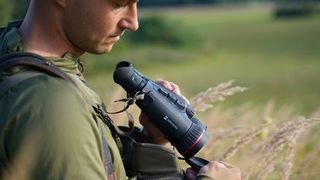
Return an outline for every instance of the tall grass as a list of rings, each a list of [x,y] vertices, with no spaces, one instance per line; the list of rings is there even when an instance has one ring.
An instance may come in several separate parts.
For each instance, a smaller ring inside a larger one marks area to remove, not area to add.
[[[205,159],[214,160],[222,160],[227,161],[241,168],[244,180],[274,179],[278,180],[299,179],[320,179],[320,173],[309,173],[309,169],[305,167],[306,163],[314,164],[315,167],[320,164],[320,159],[316,157],[320,151],[320,143],[316,141],[320,136],[317,132],[320,128],[318,124],[320,121],[320,111],[315,112],[307,117],[300,116],[292,106],[283,106],[279,108],[275,108],[274,102],[270,100],[267,104],[258,106],[245,103],[240,106],[228,108],[222,108],[213,105],[230,98],[236,93],[243,92],[246,88],[232,85],[232,80],[210,88],[208,90],[198,93],[190,102],[197,110],[198,115],[207,126],[210,133],[209,139],[205,147],[197,154]],[[122,90],[118,89],[113,95],[117,95],[113,98],[120,98],[124,95]],[[118,119],[126,119],[125,114],[121,117],[114,117],[116,122],[123,125],[126,121],[119,122]],[[121,106],[115,107],[115,103],[110,103],[109,108],[114,109],[121,108]],[[134,108],[129,111],[134,114],[139,114],[139,110]],[[310,171],[315,171],[312,167]],[[310,149],[306,150],[307,146]],[[244,93],[250,93],[249,91]]]
[[[213,132],[208,143],[209,145],[204,148],[200,154],[207,159],[217,159],[227,161],[231,161],[242,169],[243,179],[282,179],[284,180],[297,178],[297,175],[302,176],[306,179],[318,179],[320,176],[308,175],[308,170],[305,172],[296,172],[304,164],[299,163],[299,158],[303,158],[300,154],[296,155],[297,151],[310,143],[308,140],[309,136],[304,134],[309,131],[317,131],[310,128],[320,122],[320,117],[317,112],[307,118],[302,117],[295,113],[291,107],[284,107],[278,110],[274,109],[274,104],[272,101],[266,105],[259,107],[255,107],[252,105],[245,105],[225,110],[218,109],[210,112],[203,117],[209,128],[209,130]],[[203,92],[198,95],[205,104],[211,100],[216,101],[208,93]],[[221,89],[219,85],[210,89],[221,90],[215,94],[225,94],[223,99],[229,94],[225,89]],[[234,94],[234,89],[239,87],[228,88],[231,95]],[[319,148],[314,148],[309,153],[315,153],[319,152]],[[313,159],[314,164],[319,164],[319,160]],[[320,142],[313,145],[319,147]]]

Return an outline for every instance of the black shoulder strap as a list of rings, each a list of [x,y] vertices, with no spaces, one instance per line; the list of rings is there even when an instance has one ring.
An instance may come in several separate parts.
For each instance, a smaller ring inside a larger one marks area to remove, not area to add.
[[[12,87],[13,87],[18,84],[28,79],[39,76],[44,74],[45,73],[33,72],[24,72],[22,73],[18,73],[10,76],[3,80],[0,84],[0,97],[1,97]]]
[[[116,177],[115,169],[113,165],[112,158],[109,147],[107,143],[106,137],[107,135],[104,128],[101,128],[102,133],[101,133],[103,149],[103,153],[104,165],[105,171],[108,178],[108,180],[114,180],[118,179]]]
[[[63,79],[69,82],[74,83],[69,76],[67,76],[64,72],[54,65],[48,61],[47,61],[42,57],[38,55],[31,53],[21,52],[17,52],[19,53],[13,53],[5,55],[0,58],[0,73],[4,72],[10,68],[16,66],[26,66],[31,68],[35,70],[35,72],[27,72],[19,73],[12,75],[5,79],[0,83],[0,97],[4,94],[12,87],[28,79],[38,76],[46,74],[52,75]]]
[[[4,33],[6,28],[4,27],[0,27],[0,39],[2,39],[3,33]]]
[[[5,55],[0,58],[0,73],[1,73],[14,66],[26,66],[36,70],[36,71],[43,72],[47,74],[55,76],[63,79],[74,84],[72,80],[68,75],[53,64],[41,56],[32,53],[22,52],[16,52],[18,53],[13,53]]]

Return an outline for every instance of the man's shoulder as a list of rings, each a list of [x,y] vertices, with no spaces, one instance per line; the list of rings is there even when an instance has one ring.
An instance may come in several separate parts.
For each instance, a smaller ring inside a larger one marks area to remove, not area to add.
[[[60,105],[73,104],[82,102],[81,96],[78,93],[76,88],[69,82],[60,78],[56,77],[43,73],[32,78],[27,79],[9,88],[5,94],[1,97],[0,101],[7,102],[11,102],[6,106],[12,106],[12,108],[16,107],[20,107],[30,108],[30,110],[35,109],[40,107],[44,108],[48,107],[48,105],[52,106],[56,106],[56,109],[60,108]]]
[[[47,177],[53,177],[50,179],[56,179],[60,178],[67,179],[81,178],[88,179],[103,179],[104,175],[104,171],[101,160],[101,154],[99,137],[100,138],[99,130],[91,116],[88,112],[88,106],[84,104],[81,97],[77,94],[77,90],[70,82],[45,74],[27,80],[13,87],[0,101],[0,137],[7,137],[8,149],[9,153],[16,152],[16,148],[28,153],[24,148],[24,139],[28,140],[29,136],[32,137],[31,145],[32,155],[36,154],[35,165],[37,172],[36,176],[42,177],[40,179]],[[45,162],[50,162],[48,166],[41,166]],[[86,170],[79,172],[79,166],[84,169]]]
[[[91,116],[92,109],[85,103],[80,95],[76,92],[77,90],[68,82],[62,79],[54,77],[44,74],[44,75],[29,79],[19,84],[8,91],[0,100],[0,113],[2,117],[0,117],[0,124],[6,125],[15,124],[19,127],[26,126],[31,128],[40,126],[40,130],[45,132],[42,134],[49,137],[46,138],[56,138],[56,133],[44,133],[53,129],[61,134],[66,133],[70,139],[72,137],[67,133],[71,132],[80,136],[83,129],[87,130],[95,126]],[[9,126],[4,126],[0,125],[0,129]],[[78,123],[82,124],[76,126],[74,126]]]
[[[61,112],[66,112],[67,108],[69,111],[82,109],[88,110],[88,106],[81,94],[80,90],[72,79],[70,75],[60,69],[52,64],[48,64],[45,60],[35,58],[31,58],[31,60],[26,61],[26,59],[21,58],[23,62],[34,63],[30,67],[23,64],[15,64],[6,68],[7,69],[4,73],[0,74],[0,106],[6,106],[6,109],[12,114],[31,112],[39,112],[39,109],[49,112],[42,115],[48,117],[55,113],[59,114]],[[14,55],[13,60],[16,56],[20,57],[21,53],[13,53],[8,56]],[[12,61],[3,61],[7,64],[12,64]]]

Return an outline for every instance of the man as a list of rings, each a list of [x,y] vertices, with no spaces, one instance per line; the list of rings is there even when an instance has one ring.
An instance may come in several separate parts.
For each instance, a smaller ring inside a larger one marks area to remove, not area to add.
[[[28,79],[10,88],[0,99],[0,179],[86,179],[91,180],[114,179],[126,179],[125,169],[123,165],[117,143],[113,137],[111,129],[102,122],[100,117],[94,107],[103,107],[103,103],[99,96],[87,86],[81,72],[79,57],[86,52],[97,54],[109,52],[126,30],[134,31],[138,30],[137,11],[137,0],[31,0],[30,6],[23,22],[10,24],[1,34],[0,51],[1,56],[7,54],[21,51],[34,53],[44,57],[48,62],[66,73],[74,84],[59,78],[45,74]],[[239,170],[221,162],[211,162],[200,170],[198,175],[192,170],[187,171],[186,178],[192,179],[216,178],[240,179],[240,174]],[[162,137],[160,131],[142,114],[140,121],[151,137]],[[1,77],[1,81],[15,74],[29,73],[34,70],[21,66],[9,68]],[[159,83],[170,90],[179,94],[179,87],[169,81],[160,81]],[[106,165],[104,161],[104,140],[106,140],[112,163]],[[167,139],[154,139],[154,143],[165,144]]]

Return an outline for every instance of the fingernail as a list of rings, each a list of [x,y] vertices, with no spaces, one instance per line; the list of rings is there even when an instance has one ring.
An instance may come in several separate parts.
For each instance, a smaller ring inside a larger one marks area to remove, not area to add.
[[[172,91],[174,89],[169,85],[164,86],[169,90]]]

